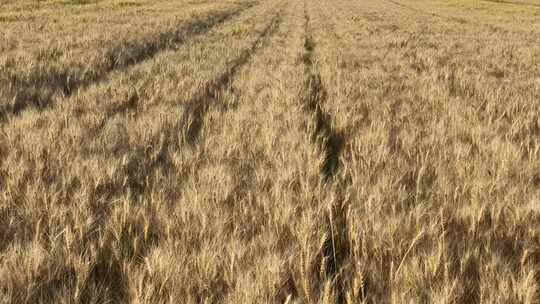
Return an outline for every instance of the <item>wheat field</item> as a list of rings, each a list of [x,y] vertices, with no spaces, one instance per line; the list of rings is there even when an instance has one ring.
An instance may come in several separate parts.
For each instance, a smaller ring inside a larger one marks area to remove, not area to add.
[[[540,303],[540,0],[119,0],[0,0],[0,303],[326,303]]]

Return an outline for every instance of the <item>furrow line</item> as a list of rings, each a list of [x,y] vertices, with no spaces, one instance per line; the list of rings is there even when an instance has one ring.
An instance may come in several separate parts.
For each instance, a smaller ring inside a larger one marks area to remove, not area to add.
[[[176,124],[171,127],[166,134],[161,134],[161,136],[152,138],[153,146],[158,147],[157,151],[150,156],[144,147],[140,147],[136,151],[132,151],[137,155],[144,156],[150,160],[144,164],[145,169],[144,172],[151,172],[160,167],[166,170],[173,167],[172,161],[168,156],[169,147],[178,145],[181,140],[194,145],[199,132],[202,126],[205,114],[213,101],[219,98],[218,92],[228,86],[239,69],[249,61],[255,51],[266,44],[267,38],[271,36],[276,29],[281,19],[281,13],[277,13],[272,19],[270,23],[262,32],[251,46],[242,52],[240,56],[233,60],[226,72],[217,76],[202,90],[192,99],[185,104],[186,110]],[[136,196],[140,194],[144,191],[144,185],[135,183],[133,183],[128,186]],[[129,181],[137,181],[137,178],[130,178]],[[97,128],[104,128],[105,122]],[[178,134],[183,134],[179,139]],[[191,140],[184,140],[191,137]]]
[[[308,115],[312,116],[315,124],[315,129],[312,135],[312,139],[316,145],[320,147],[320,151],[323,161],[320,171],[320,177],[333,190],[334,178],[339,169],[340,156],[344,146],[345,137],[333,128],[331,116],[323,110],[323,105],[327,102],[328,94],[317,69],[313,62],[313,54],[316,44],[312,34],[310,15],[304,2],[305,29],[304,52],[304,60],[306,77],[305,90],[302,100],[303,106]],[[345,286],[341,279],[341,273],[346,263],[348,253],[347,226],[347,219],[344,210],[344,200],[338,192],[325,212],[324,225],[327,236],[323,244],[322,251],[323,261],[321,270],[326,277],[319,278],[320,281],[331,280],[336,297],[336,303],[345,303]]]
[[[167,154],[171,146],[176,144],[176,132],[182,132],[187,125],[188,118],[183,117],[180,121],[166,133],[153,139],[154,145],[159,149],[149,155],[145,148],[141,147],[132,152],[140,157],[131,158],[139,162],[138,170],[127,170],[127,187],[133,197],[137,199],[143,195],[147,186],[148,178],[152,177],[148,174],[153,172],[158,168],[162,168],[166,171],[174,167],[173,162]],[[240,68],[249,61],[255,51],[260,48],[266,45],[268,39],[275,31],[281,20],[280,11],[272,20],[253,44],[236,59],[232,63],[231,67],[224,73],[215,78],[200,94],[198,97],[189,102],[189,106],[194,112],[190,115],[196,115],[195,119],[198,121],[204,119],[204,112],[208,107],[210,103],[210,99],[218,95],[216,93],[226,87]],[[92,271],[93,279],[96,280],[100,279],[106,284],[120,284],[115,282],[111,279],[115,277],[118,282],[122,283],[125,279],[124,275],[113,268],[111,273],[105,270],[104,262],[100,259],[96,267],[96,271]],[[102,211],[98,218],[100,222],[106,222],[110,216],[108,209]],[[118,299],[125,300],[125,294],[119,292],[115,294]],[[236,198],[231,196],[226,198],[225,203]],[[110,254],[105,250],[104,256],[109,258]],[[180,172],[180,175],[184,175],[188,172]],[[111,264],[118,263],[114,259]],[[141,177],[140,172],[144,172]],[[199,104],[204,106],[196,106]]]
[[[220,99],[220,91],[229,86],[234,77],[243,66],[247,64],[257,51],[262,48],[267,46],[269,39],[276,31],[282,20],[282,9],[275,14],[270,23],[264,29],[251,46],[243,51],[239,56],[230,63],[230,67],[207,84],[207,86],[198,94],[185,104],[186,109],[179,122],[179,130],[184,130],[183,141],[193,145],[199,136],[203,124],[204,118],[211,105]]]
[[[115,71],[125,69],[151,59],[161,52],[174,49],[194,37],[205,34],[213,28],[239,15],[244,11],[256,5],[256,2],[250,2],[244,5],[226,11],[214,12],[190,21],[176,30],[162,33],[149,35],[148,38],[135,42],[121,42],[105,51],[103,63],[97,72],[78,77],[75,71],[65,70],[36,75],[26,79],[21,79],[14,75],[8,76],[9,87],[13,96],[12,101],[4,101],[0,106],[0,121],[4,120],[10,114],[17,115],[26,109],[33,107],[41,109],[49,107],[54,103],[55,95],[59,94],[68,97],[78,90],[83,89],[102,80]],[[132,54],[127,58],[119,58],[124,53]],[[45,91],[45,95],[41,95]]]
[[[326,101],[328,94],[321,80],[320,75],[313,64],[313,52],[316,45],[311,33],[310,18],[306,10],[305,17],[305,26],[304,55],[305,72],[307,76],[304,96],[302,97],[305,110],[314,116],[315,126],[315,130],[313,134],[313,139],[321,148],[324,160],[321,170],[321,175],[325,181],[331,179],[337,171],[339,163],[339,158],[343,145],[344,137],[331,127],[332,118],[329,114],[324,112],[323,105]]]

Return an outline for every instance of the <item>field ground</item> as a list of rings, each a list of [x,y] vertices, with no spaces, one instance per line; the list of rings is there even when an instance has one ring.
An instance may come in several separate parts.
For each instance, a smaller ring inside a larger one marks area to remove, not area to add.
[[[534,0],[493,1],[489,0],[318,0],[200,0],[0,1],[0,303],[512,303],[540,303],[540,43],[540,1]]]

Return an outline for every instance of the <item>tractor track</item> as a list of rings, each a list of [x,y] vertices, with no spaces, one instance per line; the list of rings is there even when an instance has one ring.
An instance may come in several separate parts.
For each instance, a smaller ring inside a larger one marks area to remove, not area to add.
[[[332,117],[322,109],[327,100],[328,94],[322,82],[320,75],[313,63],[313,52],[316,45],[311,33],[310,18],[306,10],[305,15],[305,25],[304,52],[303,60],[305,65],[306,81],[304,85],[305,89],[305,93],[302,98],[302,102],[306,111],[314,116],[315,126],[315,130],[312,135],[313,139],[321,148],[324,160],[321,170],[321,175],[326,182],[332,178],[338,169],[339,159],[343,144],[343,137],[332,128]]]
[[[186,109],[185,113],[180,116],[186,119],[194,113],[187,113],[196,110],[197,101],[210,98],[215,95],[217,91],[226,86],[226,81],[232,82],[232,78],[239,68],[247,62],[252,52],[258,48],[265,35],[268,36],[273,24],[277,20],[272,20],[271,24],[263,30],[254,43],[246,49],[242,51],[240,55],[229,61],[226,68],[226,72],[222,73],[218,73],[201,89],[196,92],[195,96],[185,101],[180,101],[170,105],[171,108],[182,107]],[[89,130],[88,136],[95,136],[103,130],[109,121],[116,117],[125,115],[130,112],[136,119],[142,112],[138,110],[141,97],[136,90],[127,94],[124,102],[106,107],[104,111],[105,114],[103,120],[95,127]],[[179,121],[168,129],[175,131],[168,132],[168,137],[172,136],[174,132],[181,133],[182,128],[186,127],[185,122]],[[154,104],[145,109],[145,112],[158,106],[158,104]],[[4,127],[1,123],[0,127]],[[96,150],[94,153],[98,153]]]
[[[151,140],[159,149],[149,157],[151,161],[147,171],[149,172],[159,167],[166,169],[172,167],[172,160],[170,160],[166,153],[170,146],[180,145],[183,141],[195,146],[206,112],[213,102],[220,98],[218,92],[228,86],[241,67],[248,63],[250,59],[258,49],[266,46],[269,37],[275,32],[281,21],[281,10],[276,14],[250,47],[245,50],[231,62],[229,68],[223,73],[215,77],[212,81],[208,82],[207,86],[199,92],[196,96],[186,103],[178,105],[186,107],[185,111],[178,121],[164,134],[160,134],[159,138],[154,136]],[[148,156],[148,152],[143,149],[138,150],[144,155]],[[192,135],[191,140],[187,140],[186,135]],[[179,134],[183,135],[179,139]],[[188,174],[184,172],[181,174]]]
[[[142,176],[134,176],[131,179],[131,175],[137,175],[137,172],[133,172],[127,171],[128,180],[134,180],[128,185],[132,194],[136,197],[142,195],[147,185],[138,182],[147,180],[151,173],[160,167],[164,170],[174,170],[173,162],[168,156],[167,152],[171,146],[178,144],[177,140],[178,138],[177,134],[186,128],[194,136],[198,135],[199,130],[193,129],[194,125],[188,125],[189,117],[196,120],[199,129],[202,125],[202,120],[212,101],[216,97],[218,92],[228,86],[235,75],[249,60],[258,49],[267,45],[268,38],[274,33],[281,21],[281,12],[278,12],[264,29],[253,44],[234,60],[226,72],[218,76],[212,81],[208,85],[198,96],[190,101],[187,106],[189,108],[176,125],[169,129],[166,133],[152,139],[154,146],[159,147],[153,151],[148,151],[144,148],[140,147],[133,152],[141,157],[136,159],[145,160],[139,170],[145,172]],[[228,203],[238,198],[233,196],[228,196],[223,203]],[[104,211],[100,217],[103,222],[110,216]],[[114,277],[121,282],[125,281],[124,275],[115,275]],[[109,276],[105,276],[104,282],[108,284],[113,283]],[[184,171],[177,174],[186,177],[189,172]],[[241,186],[243,180],[236,180],[237,187]],[[115,295],[120,299],[125,299],[125,295],[121,294]],[[250,166],[243,169],[250,171]],[[104,268],[100,263],[99,269]],[[103,277],[103,275],[98,275],[95,277]],[[192,143],[195,143],[195,136]]]
[[[192,136],[188,143],[195,145],[206,112],[214,101],[219,98],[218,92],[228,86],[231,82],[234,76],[242,66],[246,64],[256,51],[267,44],[267,38],[273,34],[281,21],[281,10],[272,19],[267,27],[266,26],[254,43],[231,62],[230,67],[223,73],[215,77],[204,89],[200,90],[196,96],[186,103],[177,105],[186,107],[186,110],[177,122],[170,125],[165,132],[156,134],[147,141],[153,144],[145,146],[136,146],[131,152],[140,163],[139,167],[144,168],[145,176],[159,168],[166,170],[174,167],[171,160],[168,156],[167,152],[170,148],[181,144],[187,134]],[[132,193],[136,196],[143,193],[146,186],[136,181],[145,181],[145,177],[137,177],[135,172],[127,172],[128,175],[135,175],[128,180],[136,182],[127,185]],[[92,131],[94,134],[98,134],[106,126],[107,118]],[[98,151],[87,151],[93,154],[101,152]],[[186,172],[182,172],[181,175],[186,174]],[[114,115],[119,115],[122,113],[117,113]],[[179,134],[184,135],[179,138]]]
[[[124,193],[128,193],[134,200],[141,199],[144,195],[152,181],[152,173],[162,168],[168,176],[168,171],[176,169],[167,152],[178,143],[178,135],[182,130],[181,128],[191,126],[185,125],[187,116],[194,115],[200,115],[195,119],[203,119],[204,114],[203,107],[206,111],[210,105],[210,99],[227,86],[232,80],[234,76],[250,59],[260,48],[267,46],[269,37],[273,35],[281,22],[281,17],[282,10],[279,10],[257,38],[255,42],[230,63],[230,67],[223,73],[214,78],[197,96],[188,103],[187,107],[198,112],[185,115],[175,124],[165,132],[157,134],[148,140],[151,144],[146,146],[138,145],[131,150],[125,166],[121,168],[122,174],[126,176],[126,183],[122,185],[114,183],[108,181],[96,187],[95,191],[90,194],[92,201],[112,200]],[[91,272],[94,281],[98,281],[105,286],[116,286],[125,285],[126,278],[117,268],[118,261],[110,259],[111,255],[106,249]],[[95,208],[100,211],[95,214],[96,223],[106,223],[110,217],[110,210],[108,206],[104,208]],[[114,291],[113,295],[120,303],[126,299],[126,295],[120,291]],[[137,101],[129,101],[124,110],[130,110]],[[185,171],[176,173],[180,176],[185,176],[190,173]],[[3,172],[0,170],[0,185],[3,183]],[[171,193],[169,199],[174,199],[178,193]],[[2,159],[0,159],[0,169],[2,168]],[[201,107],[195,103],[200,103],[205,106]],[[227,200],[231,200],[235,197],[228,197]],[[98,127],[103,128],[105,123]],[[111,260],[107,265],[106,260]],[[1,129],[6,126],[0,125]],[[0,146],[0,153],[3,147]],[[96,150],[91,153],[98,153]]]
[[[163,32],[157,35],[153,34],[137,42],[123,42],[111,47],[105,51],[104,65],[99,72],[87,77],[79,78],[68,70],[61,71],[28,79],[21,79],[11,76],[9,87],[17,88],[12,101],[0,103],[0,122],[5,121],[10,114],[17,115],[29,108],[46,109],[54,103],[55,95],[60,93],[67,98],[77,91],[104,80],[110,73],[129,68],[152,58],[163,51],[172,50],[194,37],[205,34],[215,27],[239,15],[246,10],[257,5],[257,2],[250,2],[244,5],[224,11],[216,12],[189,21],[174,31]],[[37,93],[30,93],[28,89],[51,90],[46,96],[41,96]],[[134,54],[130,58],[123,60],[118,59],[121,53],[127,50]]]
[[[232,61],[226,71],[216,77],[207,84],[204,89],[200,91],[197,95],[185,104],[185,111],[179,121],[179,125],[178,129],[183,131],[183,140],[188,143],[193,145],[197,140],[203,125],[204,118],[211,105],[219,101],[221,97],[219,93],[230,85],[235,76],[242,67],[246,65],[258,50],[267,46],[270,38],[276,31],[282,20],[282,10],[279,10],[250,47],[244,50],[237,58]]]
[[[312,134],[312,140],[320,149],[320,153],[323,158],[323,162],[320,168],[320,176],[324,183],[332,189],[335,182],[334,178],[340,168],[340,158],[345,142],[345,137],[333,128],[331,115],[325,112],[323,107],[328,98],[328,94],[317,68],[313,61],[316,44],[312,34],[311,18],[308,12],[306,2],[304,2],[305,33],[304,40],[304,52],[303,59],[305,67],[306,80],[304,86],[304,94],[301,98],[303,109],[314,120],[315,128]],[[348,255],[347,222],[346,213],[343,207],[345,201],[339,193],[335,193],[337,197],[324,212],[323,226],[327,236],[323,244],[321,254],[323,259],[324,277],[319,277],[319,283],[325,280],[333,281],[336,303],[345,303],[345,287],[342,281],[342,271]],[[322,290],[321,285],[317,289]]]

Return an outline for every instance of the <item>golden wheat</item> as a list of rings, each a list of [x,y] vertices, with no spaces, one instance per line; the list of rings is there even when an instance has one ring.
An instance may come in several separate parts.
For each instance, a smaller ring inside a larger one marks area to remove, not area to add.
[[[0,1],[0,287],[0,303],[538,303],[540,260],[538,223],[540,210],[539,109],[537,101],[540,91],[537,3],[532,0],[500,1],[321,0],[223,1],[119,0],[83,1]]]

